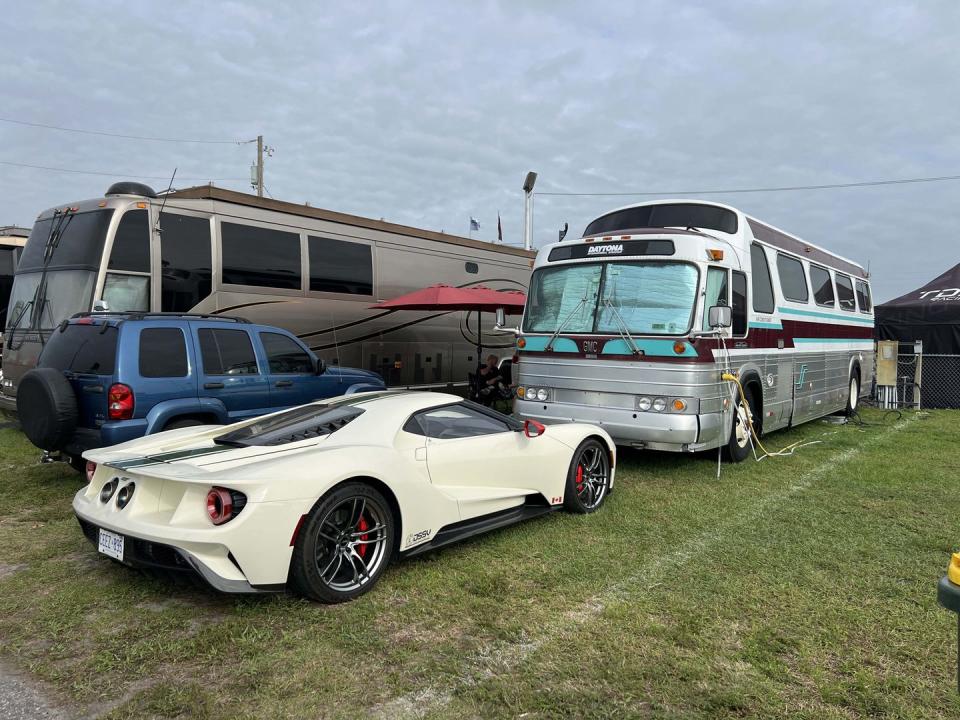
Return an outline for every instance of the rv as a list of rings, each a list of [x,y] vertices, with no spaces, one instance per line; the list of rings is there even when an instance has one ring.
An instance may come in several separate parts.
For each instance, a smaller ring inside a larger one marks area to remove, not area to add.
[[[2,226],[0,230],[0,357],[2,357],[3,341],[3,334],[2,330],[5,326],[7,313],[14,277],[20,254],[30,232],[29,229],[16,226]]]
[[[159,194],[139,183],[117,183],[101,198],[55,207],[40,214],[23,250],[14,281],[6,327],[6,348],[0,407],[14,409],[17,381],[35,363],[47,337],[63,320],[80,311],[203,313],[238,315],[257,323],[279,326],[299,336],[328,363],[378,371],[391,386],[443,387],[465,383],[476,364],[476,314],[370,310],[372,304],[439,282],[457,286],[486,285],[495,289],[525,289],[534,253],[519,249],[207,186]],[[485,347],[512,347],[512,337],[483,332]]]
[[[688,452],[726,446],[734,459],[744,459],[752,443],[750,423],[758,435],[844,410],[855,411],[860,397],[870,390],[874,375],[873,313],[868,275],[859,265],[725,205],[687,200],[642,203],[607,213],[589,223],[580,239],[548,245],[538,252],[518,339],[514,377],[518,383],[515,413],[544,423],[589,422],[603,426],[621,446]]]

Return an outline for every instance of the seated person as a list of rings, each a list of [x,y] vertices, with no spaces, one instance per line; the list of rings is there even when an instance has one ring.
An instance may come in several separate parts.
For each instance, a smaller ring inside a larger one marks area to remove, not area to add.
[[[510,391],[508,383],[498,365],[498,356],[491,354],[486,358],[486,365],[481,368],[477,380],[477,395],[480,402],[486,405],[490,405],[497,399],[510,397]]]

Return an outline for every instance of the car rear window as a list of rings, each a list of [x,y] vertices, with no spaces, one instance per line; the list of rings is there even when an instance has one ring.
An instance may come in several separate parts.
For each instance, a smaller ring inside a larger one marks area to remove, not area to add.
[[[188,367],[184,334],[181,329],[173,327],[163,328],[145,328],[141,330],[139,340],[139,373],[142,378],[186,377],[188,373]]]
[[[114,374],[118,332],[116,326],[101,324],[75,324],[71,323],[59,330],[54,331],[44,348],[39,359],[38,367],[49,367],[76,373],[100,375],[110,375]]]

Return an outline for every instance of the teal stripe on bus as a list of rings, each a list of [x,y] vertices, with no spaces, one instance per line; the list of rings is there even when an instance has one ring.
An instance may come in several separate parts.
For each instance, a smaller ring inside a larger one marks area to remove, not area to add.
[[[684,353],[678,354],[673,351],[674,339],[658,339],[636,338],[633,343],[646,355],[654,357],[658,356],[669,357],[697,357],[697,352],[690,343],[684,341]],[[627,341],[622,339],[612,339],[605,342],[601,355],[631,355],[633,351]],[[545,351],[550,340],[549,336],[524,336],[525,346],[518,352],[531,351]],[[575,341],[569,338],[558,337],[553,342],[551,347],[554,352],[579,352],[580,350]]]
[[[749,322],[748,327],[755,329],[782,329],[782,323],[778,322]]]
[[[865,318],[857,316],[853,314],[845,315],[838,315],[834,313],[819,312],[781,307],[777,309],[782,313],[804,316],[819,317],[845,322],[863,323],[873,326],[874,322],[873,318]]]

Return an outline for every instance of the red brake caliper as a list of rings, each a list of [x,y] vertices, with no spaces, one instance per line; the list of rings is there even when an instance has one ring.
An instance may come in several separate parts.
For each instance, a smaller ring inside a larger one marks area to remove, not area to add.
[[[577,468],[576,477],[576,486],[578,493],[583,490],[583,465],[578,464]]]
[[[357,530],[361,532],[368,529],[369,525],[365,518],[361,515],[360,519],[357,526]],[[361,558],[365,558],[368,546],[365,544],[358,545],[357,552]],[[368,541],[368,534],[363,534],[359,537],[361,541]]]

